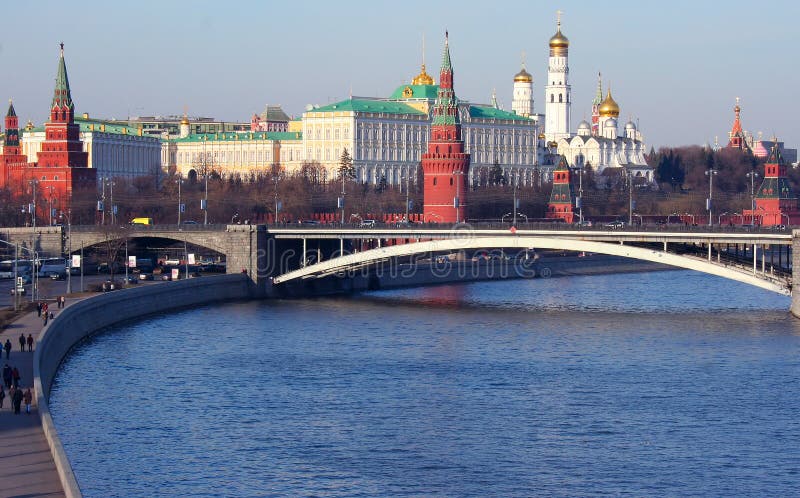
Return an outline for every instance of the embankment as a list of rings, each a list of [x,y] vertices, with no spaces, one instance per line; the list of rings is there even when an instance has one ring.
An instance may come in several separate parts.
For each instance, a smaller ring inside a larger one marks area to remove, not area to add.
[[[74,346],[101,329],[150,314],[186,307],[249,298],[251,293],[250,282],[246,274],[227,275],[185,280],[155,285],[149,285],[103,294],[71,304],[58,315],[41,333],[34,354],[34,385],[44,433],[52,452],[59,475],[67,497],[81,497],[80,490],[53,423],[49,410],[48,403],[51,385],[60,364]]]

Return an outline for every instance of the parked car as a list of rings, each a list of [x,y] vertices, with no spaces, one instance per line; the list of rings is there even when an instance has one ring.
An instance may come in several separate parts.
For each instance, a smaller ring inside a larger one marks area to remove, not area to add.
[[[372,228],[376,226],[376,220],[372,219],[366,219],[361,221],[360,226],[360,227],[365,228]]]
[[[49,274],[49,278],[54,281],[58,280],[62,280],[66,279],[66,271],[62,272],[52,272]]]
[[[138,276],[139,280],[148,281],[152,281],[153,279],[153,274],[149,273],[139,273]]]
[[[605,224],[604,227],[606,228],[617,229],[622,228],[626,225],[623,221],[617,220]]]
[[[592,221],[588,220],[585,220],[581,221],[575,222],[575,226],[582,227],[591,227],[593,226]]]

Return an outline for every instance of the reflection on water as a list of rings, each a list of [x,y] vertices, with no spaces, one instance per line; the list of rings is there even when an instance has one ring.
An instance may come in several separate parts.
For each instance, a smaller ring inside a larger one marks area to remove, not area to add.
[[[66,362],[53,389],[52,412],[85,496],[264,496],[501,496],[625,494],[638,495],[732,495],[784,496],[795,494],[799,465],[794,444],[800,436],[797,414],[800,407],[800,325],[787,314],[789,299],[688,271],[485,283],[376,292],[347,298],[242,303],[185,311],[146,320],[97,337],[80,347]]]

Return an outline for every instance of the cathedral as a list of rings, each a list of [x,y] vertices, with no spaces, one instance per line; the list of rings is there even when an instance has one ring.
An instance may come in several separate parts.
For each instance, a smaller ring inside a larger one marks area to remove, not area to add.
[[[648,165],[645,159],[646,150],[642,135],[634,121],[627,121],[621,133],[618,122],[620,107],[611,94],[610,87],[604,97],[599,74],[597,92],[592,103],[592,122],[581,121],[574,132],[571,128],[571,106],[572,102],[568,59],[570,42],[561,30],[560,17],[557,22],[557,31],[549,40],[548,76],[545,85],[545,115],[535,115],[533,105],[533,79],[524,67],[514,78],[512,109],[519,114],[530,116],[539,123],[544,123],[544,130],[539,136],[539,163],[544,171],[552,170],[554,159],[565,158],[571,167],[580,169],[591,167],[598,176],[599,181],[615,175],[642,179],[645,183],[653,183],[653,168]],[[545,152],[556,149],[556,154]]]

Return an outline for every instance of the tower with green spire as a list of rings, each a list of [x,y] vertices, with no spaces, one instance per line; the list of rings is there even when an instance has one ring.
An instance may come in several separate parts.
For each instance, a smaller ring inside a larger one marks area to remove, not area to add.
[[[599,108],[604,99],[603,97],[602,86],[601,74],[602,73],[598,72],[598,76],[597,89],[596,94],[592,102],[592,109],[591,132],[592,135],[595,136],[599,135],[599,119],[600,115]]]
[[[19,140],[18,119],[11,99],[9,99],[9,105],[5,120],[5,128],[6,130],[4,142],[4,152],[13,155],[19,154]]]
[[[467,190],[470,155],[464,152],[464,144],[461,134],[461,127],[458,111],[458,103],[453,86],[453,70],[450,57],[448,36],[447,31],[440,73],[440,82],[436,100],[434,104],[430,138],[428,142],[428,151],[422,154],[422,166],[424,177],[424,220],[429,222],[450,223],[462,221],[465,217],[466,204],[465,199]]]
[[[42,148],[38,155],[38,167],[57,167],[86,168],[88,164],[88,153],[83,151],[83,145],[80,139],[80,129],[78,124],[74,123],[74,103],[72,99],[64,56],[64,44],[61,42],[55,87],[50,112],[50,119],[45,125],[45,139],[42,143]]]

